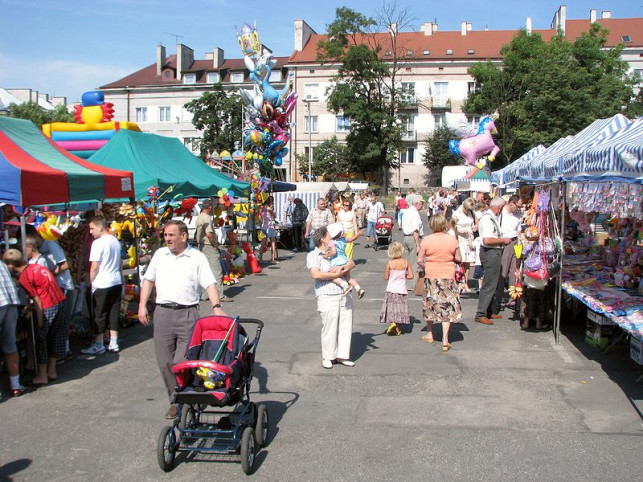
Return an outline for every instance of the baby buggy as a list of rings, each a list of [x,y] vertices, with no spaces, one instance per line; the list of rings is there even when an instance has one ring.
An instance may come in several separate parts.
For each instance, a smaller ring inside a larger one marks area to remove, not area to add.
[[[268,413],[265,406],[251,402],[249,396],[256,349],[264,324],[261,320],[232,318],[220,316],[209,316],[198,320],[193,331],[187,350],[187,360],[174,366],[172,370],[176,375],[177,386],[175,400],[178,410],[177,418],[162,430],[158,440],[157,457],[160,468],[167,472],[173,469],[176,453],[181,452],[240,456],[242,469],[247,474],[252,474],[256,451],[267,444],[269,429]],[[250,341],[245,328],[247,324],[257,325],[255,339]]]
[[[376,240],[374,244],[375,251],[380,246],[388,246],[392,241],[393,219],[391,216],[383,215],[378,218],[375,226]]]

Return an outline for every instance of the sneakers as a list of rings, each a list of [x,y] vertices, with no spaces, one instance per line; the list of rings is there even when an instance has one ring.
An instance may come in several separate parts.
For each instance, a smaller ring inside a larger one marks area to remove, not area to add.
[[[362,299],[363,298],[365,294],[365,290],[360,288],[360,289],[357,290],[358,299]]]
[[[88,348],[81,350],[81,353],[85,355],[100,355],[105,353],[105,349],[104,345],[99,345],[95,343],[91,345]]]
[[[323,359],[322,362],[322,366],[326,369],[331,369],[333,368],[333,364],[331,360],[325,359]]]
[[[340,364],[349,367],[354,367],[355,365],[356,364],[352,361],[347,359],[340,359],[338,358],[336,362]]]
[[[233,299],[229,297],[224,295],[225,296],[220,296],[220,302],[231,302],[235,301]]]
[[[114,343],[110,342],[109,347],[108,345],[107,351],[114,353],[118,353],[120,350],[118,343]]]

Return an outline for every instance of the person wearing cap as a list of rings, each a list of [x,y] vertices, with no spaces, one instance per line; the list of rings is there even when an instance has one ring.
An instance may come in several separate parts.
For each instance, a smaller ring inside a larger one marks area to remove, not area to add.
[[[328,225],[327,229],[331,239],[327,253],[322,255],[331,262],[331,270],[337,271],[348,263],[347,246],[359,237],[363,231],[359,231],[354,235],[345,236],[343,224],[339,222]],[[363,290],[355,279],[351,277],[351,270],[347,270],[343,277],[334,279],[333,282],[342,288],[344,294],[346,294],[354,288],[360,300],[365,294],[365,290]]]
[[[195,238],[198,248],[206,257],[216,280],[216,284],[219,295],[219,301],[224,302],[229,302],[234,300],[224,295],[222,281],[223,277],[219,247],[214,228],[212,219],[213,207],[213,201],[207,198],[202,205],[201,212],[197,218],[195,224]],[[202,293],[202,299],[207,299],[207,293]]]

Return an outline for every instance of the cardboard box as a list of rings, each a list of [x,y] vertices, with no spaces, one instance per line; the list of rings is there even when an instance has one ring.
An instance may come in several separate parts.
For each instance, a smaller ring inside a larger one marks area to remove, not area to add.
[[[586,327],[586,333],[585,340],[589,345],[601,348],[605,347],[610,343],[611,338],[618,335],[618,327],[613,324],[606,325],[590,320],[588,315]]]
[[[599,313],[594,312],[588,309],[587,312],[587,320],[596,323],[600,325],[606,326],[615,325],[615,323],[609,319],[606,315]]]
[[[631,335],[630,340],[630,357],[640,365],[643,365],[643,341],[638,339]]]

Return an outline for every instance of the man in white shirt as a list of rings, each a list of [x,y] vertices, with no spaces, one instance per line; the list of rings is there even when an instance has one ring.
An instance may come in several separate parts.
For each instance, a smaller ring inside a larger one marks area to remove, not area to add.
[[[521,224],[520,208],[522,203],[520,197],[516,195],[510,196],[499,217],[499,223],[502,237],[508,238],[512,241],[503,248],[502,259],[502,267],[497,286],[494,303],[493,312],[497,313],[501,312],[505,286],[509,282],[508,286],[515,285],[516,279],[515,273],[516,261],[514,246],[516,246]]]
[[[357,220],[358,229],[363,229],[366,225],[366,210],[369,202],[368,197],[367,191],[362,191],[359,196],[355,201],[353,208],[356,214]]]
[[[501,232],[498,217],[506,203],[500,196],[491,200],[490,207],[481,217],[478,225],[479,235],[482,241],[481,254],[481,260],[484,271],[482,288],[480,292],[475,321],[489,326],[495,323],[491,320],[501,318],[498,312],[492,313],[495,295],[501,270],[503,248],[511,242],[510,238],[501,237]]]
[[[369,238],[373,238],[372,246],[377,250],[377,234],[375,230],[375,225],[378,219],[385,211],[383,204],[377,200],[377,196],[373,194],[367,206],[367,214],[366,216],[367,226],[365,235],[367,239],[367,243]],[[370,244],[366,244],[365,247],[368,248],[371,246]]]
[[[409,206],[402,217],[403,244],[405,257],[413,267],[417,260],[417,255],[423,235],[423,225],[420,213],[425,202],[420,198],[416,197],[413,205]]]
[[[116,352],[120,350],[118,343],[119,315],[123,278],[121,262],[121,245],[117,238],[109,233],[106,219],[100,215],[90,220],[89,225],[90,234],[94,237],[90,252],[90,263],[91,303],[90,308],[92,321],[94,325],[95,341],[91,346],[80,352],[87,355],[99,355],[105,352],[104,341],[104,334],[109,324],[110,336],[109,351]]]
[[[422,199],[421,195],[417,194],[415,188],[411,187],[408,192],[406,199],[408,206],[412,206],[414,204],[415,200],[419,198]]]
[[[178,409],[174,402],[175,377],[171,370],[174,365],[185,360],[185,354],[188,342],[196,322],[200,318],[199,306],[202,290],[206,289],[214,315],[226,316],[221,307],[215,278],[204,254],[188,245],[188,227],[181,221],[170,220],[166,223],[164,229],[164,239],[167,246],[157,250],[151,260],[142,282],[138,314],[139,320],[143,325],[148,325],[149,321],[147,306],[152,290],[156,285],[156,307],[154,311],[154,340],[157,363],[167,389],[171,405],[165,417],[172,420],[177,417]]]

